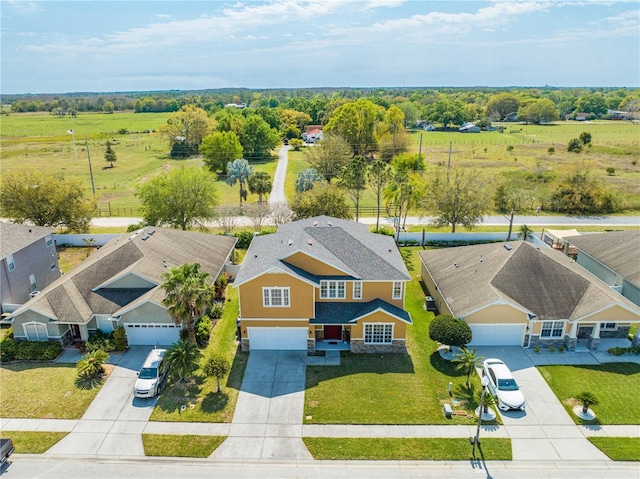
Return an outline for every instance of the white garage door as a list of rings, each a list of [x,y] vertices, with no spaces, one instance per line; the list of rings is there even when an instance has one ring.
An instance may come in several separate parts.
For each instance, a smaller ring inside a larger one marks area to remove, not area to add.
[[[474,346],[522,346],[523,344],[526,324],[470,324],[473,336],[469,345]]]
[[[125,323],[124,325],[129,345],[170,345],[176,342],[179,338],[180,327],[173,324],[141,324]]]
[[[251,350],[307,350],[307,340],[308,328],[304,327],[248,327],[248,332],[250,347]]]

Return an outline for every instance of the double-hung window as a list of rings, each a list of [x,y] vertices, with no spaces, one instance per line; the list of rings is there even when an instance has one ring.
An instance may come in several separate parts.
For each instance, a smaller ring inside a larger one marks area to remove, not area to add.
[[[381,323],[370,323],[364,325],[364,340],[365,344],[391,344],[393,336],[393,324]]]
[[[286,287],[264,287],[263,290],[263,307],[290,307],[290,288]]]
[[[542,326],[540,337],[543,338],[559,338],[563,337],[565,325],[565,321],[543,321]]]
[[[346,299],[346,281],[340,281],[322,280],[320,286],[320,299]]]
[[[393,289],[392,298],[395,300],[402,299],[402,282],[400,281],[394,281],[393,284]]]
[[[613,322],[609,322],[605,323],[601,323],[601,330],[617,330],[617,323]]]
[[[8,271],[13,271],[15,268],[15,262],[13,257],[11,254],[6,256],[6,260],[7,266]]]
[[[360,281],[354,281],[353,284],[353,299],[362,299],[362,282]]]
[[[46,247],[49,247],[53,245],[53,238],[51,234],[49,234],[45,236],[45,239]]]

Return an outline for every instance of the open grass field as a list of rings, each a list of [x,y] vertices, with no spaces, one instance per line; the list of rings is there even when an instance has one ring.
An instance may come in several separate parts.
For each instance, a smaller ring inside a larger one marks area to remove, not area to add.
[[[451,165],[475,169],[494,183],[509,181],[525,189],[533,198],[530,206],[534,209],[578,163],[587,165],[595,176],[601,179],[606,188],[617,192],[625,204],[627,212],[640,211],[640,166],[631,162],[640,158],[640,126],[619,122],[604,121],[600,122],[571,122],[543,125],[506,124],[505,133],[485,132],[477,134],[463,134],[456,132],[411,132],[411,151],[417,153],[422,135],[422,150],[427,163],[426,176],[433,175],[437,168],[445,167],[449,158],[449,145],[452,144]],[[156,132],[167,119],[168,113],[141,113],[123,112],[111,114],[81,114],[74,118],[60,118],[47,114],[14,114],[2,117],[0,136],[3,172],[24,168],[31,168],[61,173],[68,177],[82,179],[89,193],[91,187],[85,141],[89,146],[98,203],[101,208],[111,207],[112,214],[118,216],[136,216],[139,202],[134,194],[136,186],[157,174],[183,164],[195,167],[202,165],[202,159],[175,160],[168,157],[169,143]],[[302,152],[291,152],[289,169],[285,189],[290,199],[295,192],[295,178],[307,165]],[[218,180],[218,192],[221,204],[227,206],[238,205],[238,186],[228,186],[221,176]],[[579,136],[584,130],[592,134],[592,146],[577,154],[565,151],[568,141]],[[104,158],[105,142],[110,139],[118,158],[114,168],[109,168]],[[271,160],[254,165],[255,171],[265,171],[273,175],[277,162],[277,150]],[[375,204],[375,197],[371,191],[366,191],[361,206],[372,208]],[[75,132],[77,163],[75,158],[72,137],[66,133],[70,128]],[[616,172],[610,177],[605,170],[612,166]],[[249,195],[248,202],[257,202],[257,195]],[[556,150],[552,155],[546,152],[551,146]],[[127,129],[127,134],[119,134],[120,129]]]
[[[640,408],[640,397],[637,393],[640,389],[640,365],[633,363],[609,363],[596,366],[539,366],[538,368],[549,385],[570,415],[577,424],[640,424],[640,416],[637,412]],[[578,404],[573,398],[583,391],[591,391],[597,398],[600,404],[590,406],[596,414],[596,419],[592,421],[583,421],[573,414],[572,407]]]

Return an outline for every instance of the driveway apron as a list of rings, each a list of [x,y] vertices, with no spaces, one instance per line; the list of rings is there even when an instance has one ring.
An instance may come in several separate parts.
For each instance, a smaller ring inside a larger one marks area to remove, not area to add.
[[[495,357],[504,361],[511,370],[524,395],[526,403],[526,411],[500,411],[504,426],[512,442],[513,460],[608,460],[607,456],[590,443],[571,418],[524,350],[519,347],[476,347],[477,354],[486,358]]]
[[[228,438],[224,442],[210,457],[219,459],[312,459],[301,438],[306,368],[306,351],[252,351],[249,357]]]
[[[133,390],[138,372],[151,347],[136,346],[129,349],[120,359],[109,377],[85,413],[70,433],[58,443],[48,450],[46,454],[57,455],[92,455],[115,456],[144,456],[141,436],[158,398],[142,399],[133,397]]]

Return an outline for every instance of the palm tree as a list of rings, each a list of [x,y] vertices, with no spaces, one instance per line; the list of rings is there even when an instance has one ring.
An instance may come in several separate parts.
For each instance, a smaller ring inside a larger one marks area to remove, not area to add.
[[[296,181],[296,192],[304,192],[310,190],[316,183],[324,181],[324,177],[314,168],[308,168],[298,174]]]
[[[519,234],[518,236],[524,241],[526,241],[528,236],[533,233],[533,229],[527,225],[525,224],[524,224],[520,226],[519,230]]]
[[[76,365],[77,369],[77,373],[79,377],[88,378],[94,378],[103,372],[103,365],[109,358],[109,354],[102,350],[98,349],[88,353],[79,360]]]
[[[213,287],[208,281],[210,277],[209,273],[200,271],[200,263],[186,263],[178,267],[172,268],[161,276],[165,281],[161,286],[167,294],[162,303],[168,307],[168,312],[177,324],[187,328],[189,341],[195,344],[196,340],[195,333],[195,321],[202,316],[207,305],[211,303],[214,297]]]
[[[452,362],[456,363],[456,370],[462,370],[466,375],[466,386],[469,387],[470,385],[470,377],[471,373],[475,371],[475,368],[480,366],[481,362],[484,358],[476,356],[476,350],[474,349],[470,350],[465,348],[461,348],[459,352],[455,354]]]
[[[272,180],[269,174],[265,172],[256,172],[248,177],[248,188],[251,193],[259,195],[259,203],[262,204],[262,200],[263,196],[270,193],[272,189]]]
[[[244,189],[244,185],[248,180],[251,175],[253,175],[253,167],[249,165],[248,161],[245,159],[237,159],[227,164],[227,176],[226,183],[232,186],[238,182],[240,190],[240,205],[241,207],[243,198],[246,199],[246,190]]]
[[[169,366],[172,374],[178,376],[179,380],[183,380],[192,374],[198,369],[200,360],[202,355],[196,344],[187,341],[179,340],[166,351],[165,360]]]
[[[582,412],[587,415],[588,410],[591,405],[598,405],[599,402],[596,396],[592,392],[588,391],[583,391],[574,398],[582,403]]]

